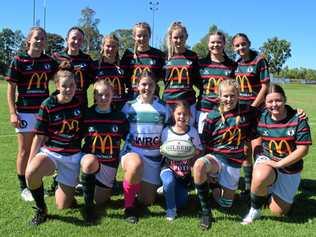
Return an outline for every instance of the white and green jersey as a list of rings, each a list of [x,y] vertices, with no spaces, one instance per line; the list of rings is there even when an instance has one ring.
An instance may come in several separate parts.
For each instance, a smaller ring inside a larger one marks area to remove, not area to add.
[[[135,100],[127,102],[123,107],[122,111],[126,116],[129,122],[130,130],[128,135],[126,141],[124,148],[124,152],[134,152],[151,160],[156,161],[160,161],[161,159],[160,155],[161,135],[163,129],[169,120],[170,116],[170,112],[167,106],[157,97],[155,97],[152,104],[143,104],[138,96]]]

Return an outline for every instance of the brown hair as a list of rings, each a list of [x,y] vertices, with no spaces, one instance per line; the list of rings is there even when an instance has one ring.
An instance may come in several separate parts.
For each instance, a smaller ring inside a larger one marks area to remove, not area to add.
[[[99,79],[101,80],[97,80],[94,84],[93,86],[93,90],[94,96],[96,92],[98,87],[102,87],[103,86],[109,88],[112,92],[113,94],[113,86],[111,82],[105,80]]]
[[[84,38],[85,34],[84,31],[80,28],[76,26],[72,27],[67,31],[67,33],[66,38],[67,40],[71,32],[72,31],[76,30],[80,32]]]
[[[101,56],[99,62],[99,69],[101,65],[101,64],[103,61],[104,55],[103,57],[104,49],[104,45],[107,40],[110,40],[115,42],[117,46],[117,53],[115,57],[116,62],[115,63],[118,67],[119,65],[119,39],[113,34],[109,35],[105,35],[102,40],[100,54]]]
[[[168,55],[168,59],[170,59],[174,54],[174,45],[172,43],[171,38],[172,40],[172,35],[173,31],[177,29],[181,29],[182,30],[184,34],[185,40],[187,40],[188,36],[187,30],[185,26],[184,26],[182,22],[178,21],[177,22],[173,22],[168,29],[167,36],[167,42]]]
[[[26,48],[28,49],[30,45],[28,41],[30,40],[32,36],[35,31],[39,31],[43,33],[45,37],[45,41],[47,38],[47,34],[45,30],[41,27],[35,26],[37,27],[32,27],[29,31],[27,35],[25,43],[26,43]]]
[[[251,46],[251,42],[248,37],[245,33],[238,33],[234,35],[232,39],[232,45],[234,41],[237,37],[242,37],[243,38],[248,42],[249,46]]]
[[[172,126],[175,125],[174,113],[176,109],[180,107],[180,108],[184,108],[187,113],[188,113],[189,117],[189,120],[191,115],[190,107],[189,103],[183,100],[179,100],[177,101],[173,104],[172,104],[171,108],[172,108],[171,120],[171,124]]]
[[[267,95],[271,93],[277,93],[281,94],[284,99],[285,103],[287,100],[287,98],[283,89],[280,85],[276,84],[270,84],[270,85],[268,89]]]
[[[145,22],[138,22],[140,23],[136,23],[133,28],[132,33],[134,37],[136,33],[136,29],[138,28],[142,28],[147,30],[149,37],[150,39],[151,35],[151,29],[149,24]],[[134,44],[134,49],[133,51],[134,55],[134,59],[135,59],[139,58],[137,56],[137,48],[138,46],[136,40]]]
[[[58,82],[61,77],[69,77],[73,79],[74,79],[74,68],[72,64],[68,61],[65,61],[61,62],[56,73],[54,79],[56,84]]]

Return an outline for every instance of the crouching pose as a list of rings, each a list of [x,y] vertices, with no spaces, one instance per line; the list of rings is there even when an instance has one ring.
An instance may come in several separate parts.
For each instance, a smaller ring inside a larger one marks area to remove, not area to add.
[[[95,104],[86,111],[83,122],[83,128],[84,144],[82,150],[84,154],[81,161],[82,174],[81,179],[83,187],[83,193],[85,204],[84,216],[87,222],[93,222],[96,220],[94,199],[97,205],[103,204],[110,198],[114,180],[115,179],[119,162],[119,156],[121,141],[121,139],[125,139],[125,137],[128,132],[128,122],[124,114],[118,111],[111,111],[111,105],[113,94],[113,88],[110,81],[99,80],[94,83],[94,98]]]
[[[170,112],[164,103],[154,96],[155,90],[155,81],[152,77],[151,73],[144,71],[141,76],[138,85],[139,96],[135,100],[127,102],[124,106],[122,110],[126,115],[130,125],[130,131],[127,137],[125,145],[122,152],[121,163],[124,174],[123,186],[124,196],[124,203],[126,220],[131,223],[136,223],[138,219],[135,207],[135,195],[138,194],[138,200],[144,204],[149,205],[154,201],[157,187],[160,183],[160,178],[159,176],[161,164],[161,157],[159,148],[161,144],[161,133],[170,116]]]
[[[312,144],[310,130],[307,121],[297,114],[296,111],[286,104],[286,97],[282,88],[278,85],[270,85],[265,101],[266,109],[261,115],[258,126],[257,131],[261,138],[261,146],[262,150],[257,157],[253,172],[253,179],[251,185],[251,208],[246,216],[243,220],[242,224],[249,224],[260,217],[260,210],[266,202],[268,193],[271,193],[271,199],[269,203],[269,207],[274,214],[279,215],[287,214],[292,205],[294,197],[300,183],[300,173],[303,167],[303,162],[302,158],[308,153],[308,147]]]
[[[80,164],[81,154],[80,150],[81,144],[80,130],[82,117],[82,113],[79,101],[74,97],[76,86],[74,79],[73,67],[66,61],[60,64],[59,69],[55,76],[56,88],[58,92],[52,95],[42,102],[38,115],[35,134],[31,149],[29,162],[26,171],[26,178],[28,187],[31,192],[36,204],[36,213],[30,224],[38,225],[46,221],[47,217],[47,208],[44,199],[44,192],[42,180],[44,176],[52,175],[57,168],[58,172],[57,180],[59,184],[55,194],[57,209],[70,208],[74,202],[74,188],[77,184],[80,170]]]
[[[251,139],[254,128],[251,122],[256,120],[251,118],[252,114],[256,115],[256,111],[246,105],[242,106],[238,104],[239,91],[237,81],[232,79],[228,79],[221,82],[219,86],[219,93],[220,103],[219,108],[208,114],[203,131],[203,141],[205,144],[206,155],[198,159],[195,163],[193,168],[194,176],[194,181],[196,188],[198,197],[201,207],[201,220],[200,225],[202,229],[206,229],[210,227],[212,215],[210,209],[208,193],[209,193],[209,180],[216,178],[218,181],[219,187],[213,190],[213,196],[215,200],[221,207],[228,208],[232,206],[235,191],[237,188],[240,175],[240,168],[242,163],[245,158],[244,151],[244,147],[246,139]]]

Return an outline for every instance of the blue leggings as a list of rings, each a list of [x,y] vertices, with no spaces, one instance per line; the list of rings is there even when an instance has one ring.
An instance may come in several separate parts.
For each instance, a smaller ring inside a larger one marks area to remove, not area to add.
[[[168,209],[179,208],[183,207],[187,204],[188,200],[188,192],[186,183],[182,182],[178,179],[177,180],[176,176],[171,169],[167,168],[168,169],[163,169],[160,174],[161,179],[163,184],[163,188],[165,197],[166,207]]]

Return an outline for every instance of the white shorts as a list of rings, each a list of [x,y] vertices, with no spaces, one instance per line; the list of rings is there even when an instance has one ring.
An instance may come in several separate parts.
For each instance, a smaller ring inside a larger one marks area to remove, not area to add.
[[[275,194],[277,196],[287,203],[292,204],[294,200],[294,198],[299,186],[301,178],[301,174],[299,173],[291,174],[287,174],[283,173],[276,169],[277,173],[277,178],[275,182],[269,189],[269,193]],[[269,158],[265,156],[258,156],[255,165],[261,163]]]
[[[161,162],[153,161],[139,154],[138,154],[141,158],[143,162],[143,166],[144,165],[142,181],[155,185],[159,185],[161,184],[160,175],[161,166]],[[130,153],[125,153],[121,158],[121,166],[124,167],[124,161],[127,156]]]
[[[30,132],[34,132],[36,123],[37,121],[36,116],[37,118],[37,113],[20,113],[18,112],[17,114],[19,118],[20,122],[20,127],[15,129],[16,131],[16,133],[23,133]]]
[[[196,121],[196,104],[194,104],[190,106],[190,115],[191,113],[189,125],[193,127],[195,127]],[[167,106],[169,107],[170,111],[174,111],[172,109],[172,106],[168,105]]]
[[[103,164],[100,164],[100,168],[99,171],[96,175],[96,179],[101,183],[106,186],[110,188],[114,187],[113,186],[117,171],[117,169]]]
[[[51,160],[53,161],[57,170],[57,175],[56,179],[58,182],[67,186],[74,187],[79,183],[80,165],[80,161],[82,157],[82,153],[80,152],[73,154],[74,155],[65,156],[55,152],[50,151],[46,148],[42,147],[39,153],[37,154],[45,155]]]
[[[198,111],[197,112],[196,122],[198,131],[199,134],[202,134],[204,125],[205,123],[205,119],[207,118],[208,112]]]
[[[237,168],[230,166],[223,162],[219,159],[212,155],[207,155],[199,159],[203,159],[207,167],[207,173],[211,168],[211,164],[209,160],[210,158],[208,157],[213,157],[210,159],[212,159],[217,162],[219,169],[218,173],[216,174],[210,174],[210,176],[215,177],[217,177],[218,181],[219,184],[223,187],[232,190],[237,190],[240,176],[240,168]]]

